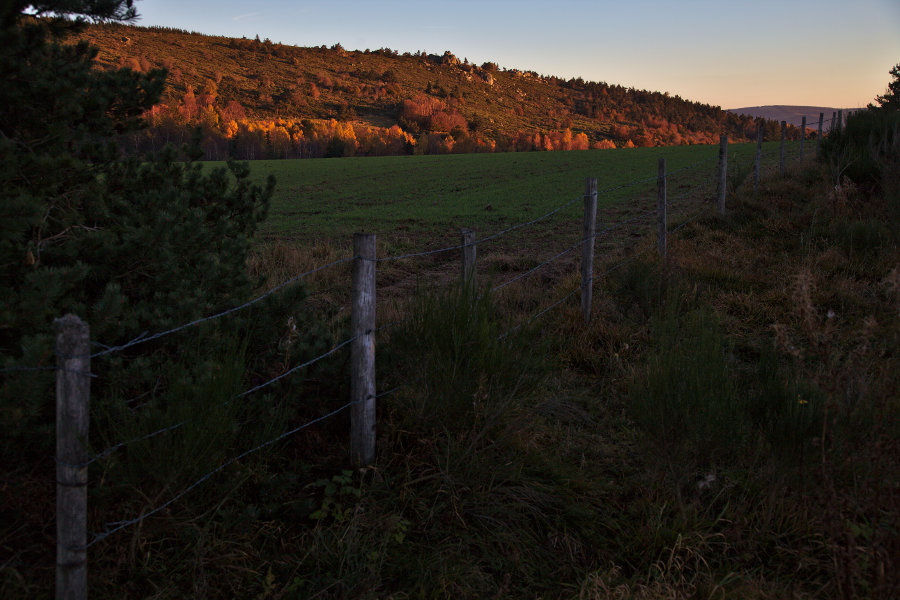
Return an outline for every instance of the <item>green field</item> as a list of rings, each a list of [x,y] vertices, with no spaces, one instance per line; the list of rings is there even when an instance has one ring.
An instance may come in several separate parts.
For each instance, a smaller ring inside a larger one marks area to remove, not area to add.
[[[615,150],[489,154],[255,161],[251,165],[252,178],[261,182],[271,173],[278,181],[269,216],[261,231],[263,237],[302,240],[348,238],[355,231],[375,232],[381,236],[399,232],[451,233],[466,226],[488,233],[535,218],[583,195],[586,177],[597,177],[600,191],[639,180],[649,180],[641,185],[600,195],[600,207],[609,206],[628,198],[653,200],[658,157],[665,157],[670,172],[702,161],[696,168],[677,174],[669,184],[670,193],[681,185],[707,182],[715,173],[719,146],[684,146],[676,147]],[[751,144],[730,146],[730,162],[750,167],[756,147]],[[570,220],[580,214],[581,205],[577,201],[553,218]],[[778,143],[768,143],[766,152],[777,151]]]

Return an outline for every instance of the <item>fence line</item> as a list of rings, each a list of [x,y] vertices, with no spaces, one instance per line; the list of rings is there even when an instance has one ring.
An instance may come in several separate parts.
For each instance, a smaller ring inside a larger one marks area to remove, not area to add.
[[[273,287],[256,297],[242,304],[205,317],[198,318],[175,327],[149,335],[146,331],[129,341],[119,345],[108,345],[93,340],[91,344],[103,347],[102,351],[90,354],[90,358],[98,358],[143,344],[240,311],[254,305],[289,285],[325,269],[356,260],[357,256],[350,256],[316,267],[292,277]],[[582,197],[577,197],[534,219],[510,227],[473,242],[477,245],[497,239],[519,229],[533,225],[560,212],[579,201]],[[426,256],[463,249],[468,244],[459,244],[437,249],[373,259],[377,262],[386,262]],[[598,190],[598,194],[605,194],[656,181],[658,177],[648,177]],[[55,371],[58,367],[46,366],[16,366],[0,368],[0,373],[43,371]],[[669,177],[712,163],[716,159],[703,159],[668,173]]]
[[[375,333],[398,324],[375,326],[375,268],[378,263],[459,250],[466,251],[462,271],[463,280],[475,281],[475,251],[478,244],[489,242],[554,216],[583,198],[585,207],[581,241],[489,290],[494,292],[533,274],[574,251],[583,249],[580,284],[503,334],[501,339],[536,321],[581,291],[583,320],[589,321],[594,282],[657,248],[661,257],[666,257],[666,235],[674,234],[715,209],[715,196],[705,197],[719,181],[719,195],[723,191],[722,174],[727,173],[727,138],[721,142],[726,155],[699,161],[666,173],[664,158],[660,158],[657,175],[598,190],[595,179],[589,179],[584,197],[575,198],[538,217],[476,240],[472,231],[459,245],[427,251],[377,258],[374,235],[356,235],[354,241],[354,255],[312,269],[288,279],[247,302],[228,309],[149,336],[146,332],[123,344],[110,346],[90,341],[86,325],[73,316],[57,320],[61,323],[80,323],[85,333],[74,343],[57,343],[57,367],[12,366],[0,369],[0,373],[57,371],[57,399],[60,407],[57,412],[58,450],[56,458],[58,489],[58,528],[57,589],[78,598],[85,598],[87,549],[113,534],[159,513],[229,466],[247,456],[349,409],[351,413],[351,460],[360,467],[375,461],[375,400],[398,390],[401,386],[378,394],[375,385]],[[353,261],[353,309],[351,315],[353,335],[321,354],[235,396],[231,401],[261,390],[351,345],[351,399],[341,406],[234,456],[199,478],[168,500],[132,519],[105,523],[103,531],[91,533],[92,539],[87,542],[86,513],[87,467],[121,448],[178,429],[188,422],[183,421],[114,445],[88,459],[87,432],[89,383],[96,375],[91,372],[90,361],[232,314],[258,303],[288,285],[319,271]],[[597,230],[596,196],[634,187],[657,181],[657,240],[597,273],[593,265],[595,240],[650,217],[655,211],[649,210]],[[719,165],[716,175],[689,183],[687,191],[669,199],[668,185],[715,161]],[[671,228],[668,221],[668,210],[687,198],[696,200],[702,206]],[[776,154],[772,151],[762,152],[763,127],[759,127],[753,189],[758,189],[763,158]],[[782,173],[788,155],[784,124],[779,154]],[[84,413],[83,428],[79,419],[72,421],[70,415]],[[104,348],[100,352],[90,353],[90,343]],[[799,144],[802,159],[804,139]],[[839,113],[836,127],[841,128]]]
[[[272,445],[300,431],[325,420],[351,407],[355,403],[351,401],[325,415],[317,418],[282,434],[275,438],[265,442],[230,459],[198,479],[182,491],[162,504],[136,518],[130,520],[106,523],[104,531],[92,534],[94,539],[85,545],[85,549],[114,533],[140,522],[166,508],[209,479],[214,475],[243,458],[264,448]]]
[[[598,232],[594,233],[590,239],[583,239],[574,245],[556,254],[550,258],[502,283],[492,287],[490,291],[494,292],[523,279],[533,274],[566,255],[576,250],[581,248],[591,239],[597,239],[602,237],[609,233],[619,230],[627,225],[632,224],[657,214],[657,207],[643,212],[639,215],[630,219],[616,223],[608,227],[604,227]],[[675,201],[682,200],[694,196],[695,192],[689,191],[679,196],[669,199],[669,207]],[[707,179],[704,183],[710,183],[714,179]]]
[[[351,261],[353,257],[341,259],[315,268],[295,276],[277,285],[261,295],[245,303],[209,316],[197,319],[184,324],[149,336],[145,332],[127,343],[116,346],[105,346],[105,350],[91,355],[91,358],[101,357],[115,352],[119,352],[132,347],[179,332],[197,325],[229,315],[249,307],[272,295],[288,285],[319,271]]]
[[[81,464],[73,464],[68,466],[79,467],[86,467],[95,462],[109,456],[118,450],[131,444],[146,440],[156,436],[176,430],[190,422],[189,420],[184,420],[177,423],[161,428],[149,433],[118,443],[103,450]],[[286,377],[327,357],[353,342],[356,338],[352,337],[336,345],[326,352],[295,367],[263,383],[257,385],[237,395],[228,402],[241,398],[269,386]]]

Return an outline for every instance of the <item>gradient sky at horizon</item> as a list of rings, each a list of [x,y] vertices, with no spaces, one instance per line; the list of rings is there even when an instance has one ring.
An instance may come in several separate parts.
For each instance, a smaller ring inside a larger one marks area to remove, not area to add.
[[[900,62],[900,0],[855,0],[852,4],[835,0],[757,0],[753,3],[724,0],[554,0],[441,0],[259,0],[251,3],[235,0],[138,0],[139,25],[162,25],[216,35],[255,37],[300,46],[341,44],[348,50],[388,47],[403,52],[425,51],[438,54],[448,50],[475,63],[494,62],[505,68],[518,68],[566,78],[575,77],[662,92],[728,108],[780,104],[854,108],[864,106],[886,90],[890,69]]]

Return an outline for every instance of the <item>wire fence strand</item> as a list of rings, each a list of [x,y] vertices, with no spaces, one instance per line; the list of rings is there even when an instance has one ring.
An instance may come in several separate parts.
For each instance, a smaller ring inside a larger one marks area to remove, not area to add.
[[[106,523],[102,532],[92,532],[92,539],[84,548],[89,547],[115,533],[145,520],[170,506],[223,470],[246,457],[316,424],[320,423],[350,408],[355,402],[348,402],[324,415],[307,422],[238,454],[202,476],[165,502],[133,519]],[[322,270],[361,258],[354,255],[309,270],[287,280],[245,303],[209,316],[197,319],[176,327],[150,335],[146,331],[125,344],[109,346],[93,341],[101,350],[89,358],[101,357],[161,338],[203,323],[217,319],[247,308],[263,300],[288,285]],[[490,291],[496,291],[523,279],[598,238],[645,219],[657,211],[649,209],[629,219],[616,222],[507,281],[493,287]],[[331,349],[237,395],[227,402],[242,398],[267,387],[333,354],[356,340],[356,335],[335,345]],[[571,206],[584,197],[579,196],[534,219],[507,228],[478,240],[475,244],[486,243],[549,218]],[[128,445],[176,430],[186,424],[186,420],[111,446],[96,455],[85,464],[68,466],[85,467]],[[499,336],[502,339],[533,323],[577,294],[582,289],[580,285]],[[674,207],[674,203],[689,199],[704,201],[700,196],[716,185],[717,177],[713,176],[694,183],[685,192],[669,199],[670,207]],[[623,259],[592,274],[588,284],[621,268],[649,252],[656,246],[655,241]],[[466,243],[443,248],[373,259],[382,262],[420,257],[462,249]],[[699,161],[666,173],[667,181],[674,181],[678,175],[718,162],[718,157]],[[712,211],[711,207],[705,206],[669,229],[668,233],[674,234]],[[659,180],[657,175],[606,188],[597,194],[607,194]],[[16,366],[0,369],[0,373],[29,372],[59,370],[59,367],[37,367]],[[410,384],[406,383],[365,399],[377,399],[391,394]],[[779,150],[762,153],[763,158],[779,157]],[[378,327],[380,330],[392,327],[409,319]],[[95,377],[93,373],[81,373]]]
[[[240,454],[218,466],[218,467],[202,476],[182,491],[164,503],[134,519],[124,521],[110,522],[106,524],[103,532],[92,532],[93,539],[85,545],[85,549],[115,533],[140,522],[153,515],[158,513],[174,503],[224,469],[249,455],[274,444],[300,431],[336,415],[352,406],[355,402],[349,402],[325,415],[324,415],[295,428]]]
[[[96,454],[85,463],[76,465],[65,465],[67,466],[81,468],[103,459],[109,456],[118,450],[129,445],[155,437],[178,429],[190,422],[190,420],[184,420],[179,422],[113,445]],[[282,379],[331,355],[355,340],[356,335],[336,345],[326,352],[295,367],[265,382],[255,386],[237,395],[227,402],[239,399],[266,387]]]
[[[250,307],[275,293],[288,285],[322,270],[352,261],[356,257],[347,257],[309,270],[293,277],[272,288],[261,295],[245,303],[209,316],[197,319],[176,327],[147,336],[143,334],[124,344],[115,346],[106,346],[105,350],[91,355],[90,358],[95,358],[122,351],[135,346],[173,334],[209,321],[215,320]]]

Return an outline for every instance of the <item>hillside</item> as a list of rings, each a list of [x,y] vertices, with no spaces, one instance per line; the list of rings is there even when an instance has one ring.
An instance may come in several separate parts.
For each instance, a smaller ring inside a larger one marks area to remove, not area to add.
[[[842,111],[845,118],[849,113],[860,109],[824,107],[813,106],[771,105],[761,106],[728,109],[729,113],[777,121],[785,121],[789,124],[799,128],[802,124],[802,118],[806,116],[808,127],[816,129],[820,113],[824,113],[826,129],[832,116],[836,111]]]
[[[169,85],[162,103],[147,116],[153,131],[133,138],[136,150],[150,149],[165,141],[184,141],[194,125],[203,126],[208,159],[231,154],[242,158],[491,151],[578,149],[715,143],[723,131],[736,141],[755,138],[755,119],[667,94],[575,79],[567,81],[527,71],[502,70],[492,63],[475,65],[452,54],[400,53],[387,49],[346,52],[341,46],[304,48],[251,39],[233,39],[169,29],[94,24],[81,37],[99,47],[98,64],[104,68],[126,67],[141,71],[165,67],[169,72]]]

